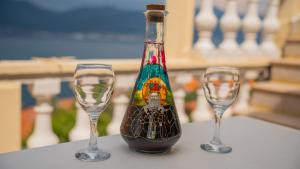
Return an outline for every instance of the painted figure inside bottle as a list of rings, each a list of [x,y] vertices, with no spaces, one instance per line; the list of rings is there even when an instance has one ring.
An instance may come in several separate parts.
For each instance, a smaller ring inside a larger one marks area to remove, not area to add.
[[[168,151],[171,147],[173,145],[177,142],[181,135],[181,128],[174,102],[173,96],[169,82],[167,71],[163,37],[164,31],[164,20],[166,13],[164,5],[152,4],[154,5],[147,5],[147,11],[145,12],[146,18],[146,32],[144,50],[142,62],[139,74],[134,87],[129,104],[120,128],[122,137],[129,145],[129,147],[141,152],[156,153]]]

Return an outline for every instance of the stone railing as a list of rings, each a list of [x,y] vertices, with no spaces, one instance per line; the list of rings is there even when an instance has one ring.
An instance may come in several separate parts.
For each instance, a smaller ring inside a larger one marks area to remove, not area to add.
[[[259,0],[248,0],[247,11],[242,20],[238,13],[237,0],[227,0],[223,15],[220,20],[218,20],[214,13],[214,9],[213,0],[201,0],[200,11],[195,18],[195,22],[199,37],[194,47],[197,51],[201,53],[201,56],[211,58],[211,56],[226,56],[259,57],[280,58],[281,53],[273,38],[277,31],[279,31],[280,25],[279,20],[277,15],[280,2],[280,0],[269,0],[266,14],[263,20],[260,19],[258,11],[259,5]],[[215,46],[212,41],[212,34],[219,21],[224,36],[224,39],[218,47]],[[236,40],[237,34],[240,29],[244,32],[244,41],[239,45]],[[262,31],[262,35],[263,39],[261,44],[256,43],[256,36],[259,31]]]
[[[36,99],[37,103],[34,107],[36,115],[34,131],[28,140],[28,147],[35,147],[58,143],[58,139],[52,130],[51,119],[51,114],[53,110],[51,103],[52,98],[58,95],[61,91],[61,82],[65,81],[69,82],[71,81],[76,64],[81,63],[108,63],[112,64],[116,75],[116,83],[114,95],[111,101],[114,103],[113,118],[107,129],[109,134],[115,134],[119,133],[119,127],[125,112],[129,100],[128,95],[128,91],[133,87],[139,68],[139,60],[130,59],[126,60],[67,60],[59,59],[45,60],[24,61],[4,61],[0,62],[0,83],[8,83],[28,84],[32,95]],[[202,74],[206,67],[216,65],[214,66],[223,65],[240,67],[245,84],[241,88],[240,100],[236,103],[235,109],[243,109],[248,106],[249,87],[247,81],[256,79],[259,77],[264,79],[268,78],[268,70],[269,62],[264,60],[258,61],[246,61],[240,60],[239,62],[225,61],[220,61],[213,64],[204,62],[201,60],[182,59],[172,60],[171,57],[168,61],[169,75],[174,96],[181,123],[188,123],[188,118],[185,113],[184,108],[184,98],[186,93],[184,89],[184,85],[193,79],[199,81]],[[70,140],[78,140],[88,138],[89,134],[89,130],[88,117],[81,108],[77,104],[77,113],[76,124],[70,133]],[[198,93],[197,106],[196,110],[192,114],[193,120],[196,121],[211,119],[211,111],[208,106],[202,92],[200,87],[196,92]],[[13,112],[4,112],[11,115],[22,114],[20,109],[18,113],[14,108]],[[20,126],[19,122],[14,121],[9,124],[13,127]],[[9,106],[11,104],[9,100],[2,99],[3,102]],[[232,109],[225,114],[230,116]]]

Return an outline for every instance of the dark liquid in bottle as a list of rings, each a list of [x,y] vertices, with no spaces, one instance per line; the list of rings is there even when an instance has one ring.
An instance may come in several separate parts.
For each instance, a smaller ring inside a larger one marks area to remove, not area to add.
[[[177,115],[176,110],[173,106],[164,106],[159,110],[151,110],[141,106],[132,105],[128,107],[127,114],[127,120],[122,122],[121,130],[122,136],[127,143],[128,143],[130,147],[138,151],[144,152],[155,153],[164,152],[170,149],[171,146],[177,142],[181,135],[181,130],[179,124]]]

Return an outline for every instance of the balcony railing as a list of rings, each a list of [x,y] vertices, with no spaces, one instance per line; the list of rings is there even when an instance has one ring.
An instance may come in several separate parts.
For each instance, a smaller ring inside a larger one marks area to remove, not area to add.
[[[261,4],[259,0],[248,0],[247,11],[242,18],[238,13],[238,0],[227,0],[224,8],[224,13],[219,20],[214,11],[214,7],[213,0],[200,0],[199,12],[195,15],[195,5],[197,1],[193,0],[185,1],[175,0],[168,3],[168,10],[170,11],[170,15],[167,21],[167,31],[166,35],[167,45],[170,48],[168,52],[177,57],[183,56],[191,55],[191,50],[196,56],[207,59],[218,57],[257,57],[280,58],[281,54],[281,51],[275,41],[274,37],[278,32],[280,27],[280,23],[278,15],[280,0],[269,0],[268,5],[263,8],[267,11],[262,20],[258,13],[259,5]],[[217,47],[212,41],[212,36],[215,29],[219,24],[224,36],[223,40]],[[240,45],[237,41],[237,33],[241,30],[244,35],[244,40]],[[195,26],[199,38],[193,46],[193,30]],[[256,40],[256,34],[261,31],[262,33],[262,42],[259,44]],[[181,7],[185,5],[185,9]]]

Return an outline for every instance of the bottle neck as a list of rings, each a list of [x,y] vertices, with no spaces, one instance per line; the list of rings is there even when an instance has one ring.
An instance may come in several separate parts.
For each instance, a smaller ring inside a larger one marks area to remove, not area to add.
[[[164,11],[151,10],[147,10],[145,13],[146,17],[146,27],[145,42],[143,59],[142,64],[142,68],[146,65],[162,68],[166,71],[166,63],[164,49],[164,39],[163,41],[164,35],[164,19],[166,12]]]
[[[163,40],[164,36],[164,23],[162,22],[155,22],[148,20],[147,20],[146,24],[146,28],[145,41],[148,42],[159,43],[163,43],[164,39]]]
[[[166,14],[166,12],[164,11],[148,10],[145,12],[146,20],[146,28],[145,41],[148,42],[159,43],[163,43],[164,33],[164,18]]]

